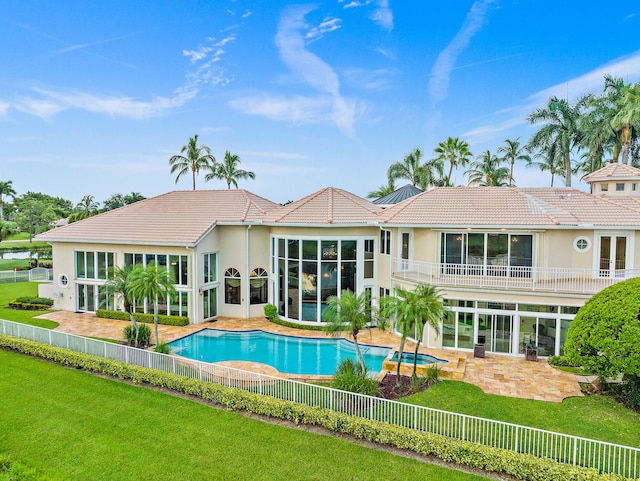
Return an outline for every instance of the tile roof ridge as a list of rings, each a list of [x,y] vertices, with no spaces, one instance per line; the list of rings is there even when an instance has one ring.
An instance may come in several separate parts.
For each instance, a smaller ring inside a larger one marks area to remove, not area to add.
[[[572,213],[558,206],[552,204],[528,192],[521,190],[516,187],[511,187],[510,189],[516,192],[524,198],[534,214],[536,213],[534,209],[539,209],[543,215],[547,217],[553,224],[558,225],[562,223],[558,218],[562,215],[572,218],[579,224],[579,219],[575,217]],[[573,191],[578,191],[574,189],[569,189]]]
[[[401,202],[390,207],[381,212],[382,219],[381,219],[383,223],[387,224],[411,205],[418,199],[429,194],[445,188],[441,187],[435,187],[434,189],[428,190],[406,199]]]
[[[333,224],[333,198],[335,190],[332,186],[327,189],[329,192],[328,206],[327,218],[327,222],[331,224],[332,222]]]
[[[374,215],[379,216],[383,211],[383,209],[375,204],[352,193],[343,189],[334,188],[337,193],[348,200],[352,202],[365,209]],[[370,206],[360,201],[363,200],[369,204],[377,207],[375,209]]]
[[[275,218],[274,222],[279,222],[285,217],[298,210],[310,202],[310,201],[315,199],[330,188],[327,187],[308,195],[297,201],[295,201],[291,204],[288,204],[277,210],[284,210],[281,216]]]
[[[628,206],[622,203],[617,202],[613,197],[598,196],[594,196],[595,199],[599,199],[611,205],[615,205],[617,207],[621,207],[625,209],[633,212],[638,214],[638,210]],[[640,199],[635,198],[631,196],[621,196],[621,198],[629,199],[640,206]]]

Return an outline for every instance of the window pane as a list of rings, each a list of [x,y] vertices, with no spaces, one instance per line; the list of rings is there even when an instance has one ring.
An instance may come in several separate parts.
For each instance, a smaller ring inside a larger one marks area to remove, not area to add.
[[[463,349],[472,349],[474,344],[473,340],[474,320],[474,314],[469,312],[459,312],[458,315],[458,348]]]
[[[156,257],[157,266],[160,267],[166,268],[167,266],[167,256],[163,254],[158,254]]]
[[[513,266],[517,266],[532,267],[532,235],[511,235],[511,242],[510,265]]]
[[[124,256],[124,263],[125,267],[129,266],[133,266],[133,260],[134,262],[133,255],[134,254],[129,253],[125,253]]]
[[[303,262],[303,270],[301,282],[302,293],[302,297],[303,301],[316,301],[317,297],[317,262]]]
[[[341,256],[342,260],[356,260],[356,252],[357,240],[343,240],[341,243]]]
[[[318,258],[318,245],[317,241],[305,240],[303,242],[303,259],[314,260]]]
[[[287,301],[288,305],[288,312],[287,317],[294,319],[299,319],[299,286],[300,282],[299,275],[299,261],[289,261],[288,266],[288,297]]]
[[[450,263],[459,264],[462,262],[462,234],[443,234],[444,241],[443,246],[443,257],[442,262],[446,263]]]
[[[341,291],[348,290],[352,292],[356,292],[356,270],[357,270],[355,262],[342,262],[341,265]]]
[[[455,327],[456,313],[451,311],[447,311],[445,319],[443,320],[442,337],[442,343],[443,347],[455,347]]]
[[[181,285],[188,285],[188,260],[187,256],[180,256],[180,262],[181,272],[180,280],[176,279],[176,282]]]
[[[484,247],[485,237],[484,233],[471,233],[467,235],[468,241],[468,264],[475,265],[484,265],[485,259]]]
[[[337,259],[338,253],[338,241],[321,241],[322,251],[322,260],[333,260]]]
[[[288,243],[288,257],[291,259],[298,259],[299,257],[299,241],[297,240],[289,240]]]
[[[102,252],[98,252],[97,255],[97,263],[98,267],[97,278],[100,279],[106,279],[107,277],[107,266],[106,253]]]
[[[85,278],[86,276],[85,253],[83,252],[77,251],[76,254],[76,277],[79,278]]]
[[[336,262],[323,262],[321,266],[321,301],[326,301],[328,297],[337,295],[337,266],[338,266]]]
[[[91,279],[95,278],[95,265],[94,252],[86,252],[86,277],[90,279]]]
[[[210,271],[209,262],[210,257],[209,254],[204,254],[203,257],[203,278],[204,276],[203,282],[208,284],[210,276],[209,271]]]
[[[147,266],[151,264],[156,262],[156,258],[155,254],[146,254],[145,257],[145,265]]]

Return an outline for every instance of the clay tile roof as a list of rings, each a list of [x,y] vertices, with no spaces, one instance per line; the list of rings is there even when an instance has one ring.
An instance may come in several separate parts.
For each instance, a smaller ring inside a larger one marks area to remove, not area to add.
[[[487,187],[444,187],[425,192],[386,209],[381,216],[381,222],[396,224],[444,226],[492,226],[496,227],[523,226],[571,226],[588,225],[617,226],[640,225],[640,210],[636,209],[574,189],[560,188],[525,188]]]
[[[267,213],[276,209],[279,205],[244,190],[196,190],[194,191],[175,191],[154,197],[40,234],[37,239],[48,241],[77,241],[117,243],[161,243],[165,245],[194,245],[218,223],[234,223],[260,221]]]
[[[606,166],[584,177],[583,180],[589,183],[596,181],[613,180],[623,180],[633,178],[640,178],[640,169],[629,165],[615,163],[611,163]]]
[[[270,213],[265,217],[264,221],[280,224],[363,224],[377,221],[382,208],[365,199],[338,188],[328,187],[282,207]]]

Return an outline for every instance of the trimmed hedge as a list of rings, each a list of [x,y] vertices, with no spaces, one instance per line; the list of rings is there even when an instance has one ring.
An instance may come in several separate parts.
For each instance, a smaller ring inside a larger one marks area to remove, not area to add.
[[[185,326],[189,324],[189,319],[185,316],[158,315],[158,323],[163,325],[180,326]],[[121,311],[105,310],[100,309],[96,311],[96,316],[100,318],[129,321],[130,319],[128,312]],[[137,313],[137,311],[134,315],[137,322],[146,323],[154,323],[154,318],[153,314]]]
[[[290,322],[283,320],[276,316],[275,318],[270,318],[269,321],[281,326],[286,327],[307,330],[322,331],[326,330],[324,326],[314,325],[306,325],[308,324],[303,325]]]
[[[53,305],[53,301],[52,299],[36,297],[21,297],[14,300],[9,303],[9,307],[14,309],[25,310],[46,310],[50,309]]]
[[[0,334],[0,346],[26,354],[50,360],[60,364],[135,382],[169,389],[219,404],[233,411],[240,411],[289,421],[293,423],[320,426],[334,432],[351,436],[367,441],[412,451],[422,455],[436,457],[444,461],[466,466],[470,468],[509,475],[519,480],[540,481],[622,481],[627,478],[613,474],[600,474],[594,469],[562,464],[552,460],[490,447],[370,420],[257,394],[208,382],[92,356],[35,342]]]

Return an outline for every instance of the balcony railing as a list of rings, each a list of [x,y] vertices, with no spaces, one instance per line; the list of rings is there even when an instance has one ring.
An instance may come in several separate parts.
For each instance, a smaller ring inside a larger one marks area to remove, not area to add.
[[[581,294],[594,294],[615,283],[633,277],[640,277],[640,269],[588,269],[484,265],[422,262],[402,259],[394,259],[392,274],[394,278],[446,287],[459,287],[520,290],[542,292],[561,292]]]

